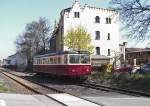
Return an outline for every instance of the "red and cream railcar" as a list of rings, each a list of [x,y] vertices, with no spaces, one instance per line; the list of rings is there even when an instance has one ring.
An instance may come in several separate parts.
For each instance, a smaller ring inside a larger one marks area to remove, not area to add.
[[[76,52],[69,52],[65,51],[67,52],[55,53],[47,54],[35,56],[34,59],[34,63],[33,68],[34,66],[34,71],[40,73],[47,73],[52,75],[67,76],[78,77],[78,76],[80,77],[89,75],[91,72],[91,64],[90,59],[91,61],[89,53],[84,52],[80,53]]]

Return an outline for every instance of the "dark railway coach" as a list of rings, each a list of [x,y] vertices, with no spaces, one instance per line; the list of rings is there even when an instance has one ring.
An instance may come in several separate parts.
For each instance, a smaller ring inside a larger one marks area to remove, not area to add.
[[[40,73],[47,73],[53,75],[64,76],[79,77],[83,77],[87,76],[91,73],[91,69],[90,54],[86,52],[72,52],[64,51],[66,52],[56,53],[52,53],[48,54],[40,55],[34,57],[34,63],[33,67],[35,72]]]

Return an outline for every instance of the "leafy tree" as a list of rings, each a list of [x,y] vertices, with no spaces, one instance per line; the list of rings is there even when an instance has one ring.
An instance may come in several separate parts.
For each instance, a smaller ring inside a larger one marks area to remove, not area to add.
[[[80,26],[79,27],[75,29],[73,28],[70,29],[67,34],[64,38],[65,46],[66,46],[70,49],[74,50],[75,51],[89,51],[91,54],[93,50],[93,46],[91,44],[91,37],[89,33],[88,35],[88,33],[85,29],[84,27]]]
[[[150,36],[146,36],[149,34],[150,26],[150,1],[148,0],[111,0],[112,6],[117,10],[120,12],[122,23],[125,24],[125,28],[129,31],[128,36],[129,37],[133,38],[134,39],[136,38],[138,40],[143,40],[148,37]]]

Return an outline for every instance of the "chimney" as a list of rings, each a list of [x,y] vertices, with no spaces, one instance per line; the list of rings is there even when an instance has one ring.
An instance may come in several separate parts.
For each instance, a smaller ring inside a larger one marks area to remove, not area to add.
[[[127,42],[123,42],[123,46],[127,47],[125,46],[127,46]]]

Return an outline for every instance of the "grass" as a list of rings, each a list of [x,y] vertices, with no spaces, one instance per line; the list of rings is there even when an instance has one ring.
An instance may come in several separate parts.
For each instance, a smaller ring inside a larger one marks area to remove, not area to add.
[[[150,73],[115,73],[99,72],[93,72],[90,77],[90,79],[96,82],[97,83],[98,83],[109,86],[124,88],[128,88],[129,89],[142,91],[150,93]]]
[[[4,83],[1,79],[0,81],[0,93],[10,93],[15,92],[13,90],[9,89],[8,88],[4,86]]]

